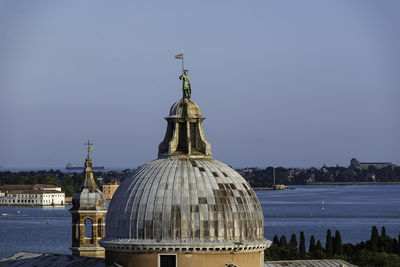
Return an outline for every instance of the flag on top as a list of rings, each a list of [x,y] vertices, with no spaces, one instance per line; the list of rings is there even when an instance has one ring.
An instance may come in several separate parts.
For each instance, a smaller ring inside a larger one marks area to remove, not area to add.
[[[176,55],[175,54],[175,59],[183,59],[183,53],[181,53]]]
[[[89,148],[90,153],[91,152],[92,152],[94,148],[91,146]]]

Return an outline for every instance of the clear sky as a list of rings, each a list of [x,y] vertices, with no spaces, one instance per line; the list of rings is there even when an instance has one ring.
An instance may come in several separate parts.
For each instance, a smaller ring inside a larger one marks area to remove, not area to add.
[[[362,161],[390,161],[400,165],[400,1],[337,0],[289,1],[110,1],[93,0],[83,1],[1,0],[0,5],[0,166],[4,168],[63,168],[67,162],[83,165],[85,154],[84,142],[89,138],[95,143],[93,157],[95,165],[133,168],[157,157],[158,145],[164,138],[169,107],[181,97],[180,64],[173,56],[183,48],[192,86],[192,97],[206,118],[204,125],[206,137],[211,142],[213,157],[235,167],[255,166],[318,167],[324,165],[347,165],[353,156]]]

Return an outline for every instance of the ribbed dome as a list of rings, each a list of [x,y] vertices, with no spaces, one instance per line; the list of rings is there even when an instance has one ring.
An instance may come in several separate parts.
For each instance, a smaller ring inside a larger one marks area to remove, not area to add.
[[[200,113],[200,109],[198,108],[197,104],[190,100],[191,99],[183,98],[172,105],[170,109],[170,113],[169,116],[172,117],[182,117],[187,116],[193,118],[203,118]]]
[[[263,234],[263,215],[261,207],[253,190],[240,174],[225,164],[216,160],[208,158],[200,159],[188,159],[175,157],[156,160],[143,165],[135,176],[123,182],[115,194],[110,204],[107,216],[106,229],[106,238],[102,240],[102,245],[106,247],[118,248],[123,247],[133,249],[138,245],[142,248],[150,246],[163,246],[188,245],[198,247],[233,247],[239,243],[244,247],[254,249],[265,249],[265,240]]]

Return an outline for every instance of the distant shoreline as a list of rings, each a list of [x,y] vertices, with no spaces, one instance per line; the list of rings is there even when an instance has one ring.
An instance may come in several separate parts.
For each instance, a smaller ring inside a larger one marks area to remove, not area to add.
[[[309,183],[304,184],[307,185],[371,185],[388,184],[400,184],[400,182],[311,182]]]
[[[302,185],[300,186],[315,185],[387,185],[400,184],[400,182],[309,182],[311,183],[303,184],[299,184],[291,185],[292,187],[295,186]],[[273,188],[271,187],[253,187],[252,186],[253,190],[264,191],[273,190]]]

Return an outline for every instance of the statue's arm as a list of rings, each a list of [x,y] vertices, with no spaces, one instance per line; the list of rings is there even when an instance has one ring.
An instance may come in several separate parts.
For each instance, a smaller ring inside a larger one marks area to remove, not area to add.
[[[182,74],[179,78],[181,81],[183,79],[183,75]]]

